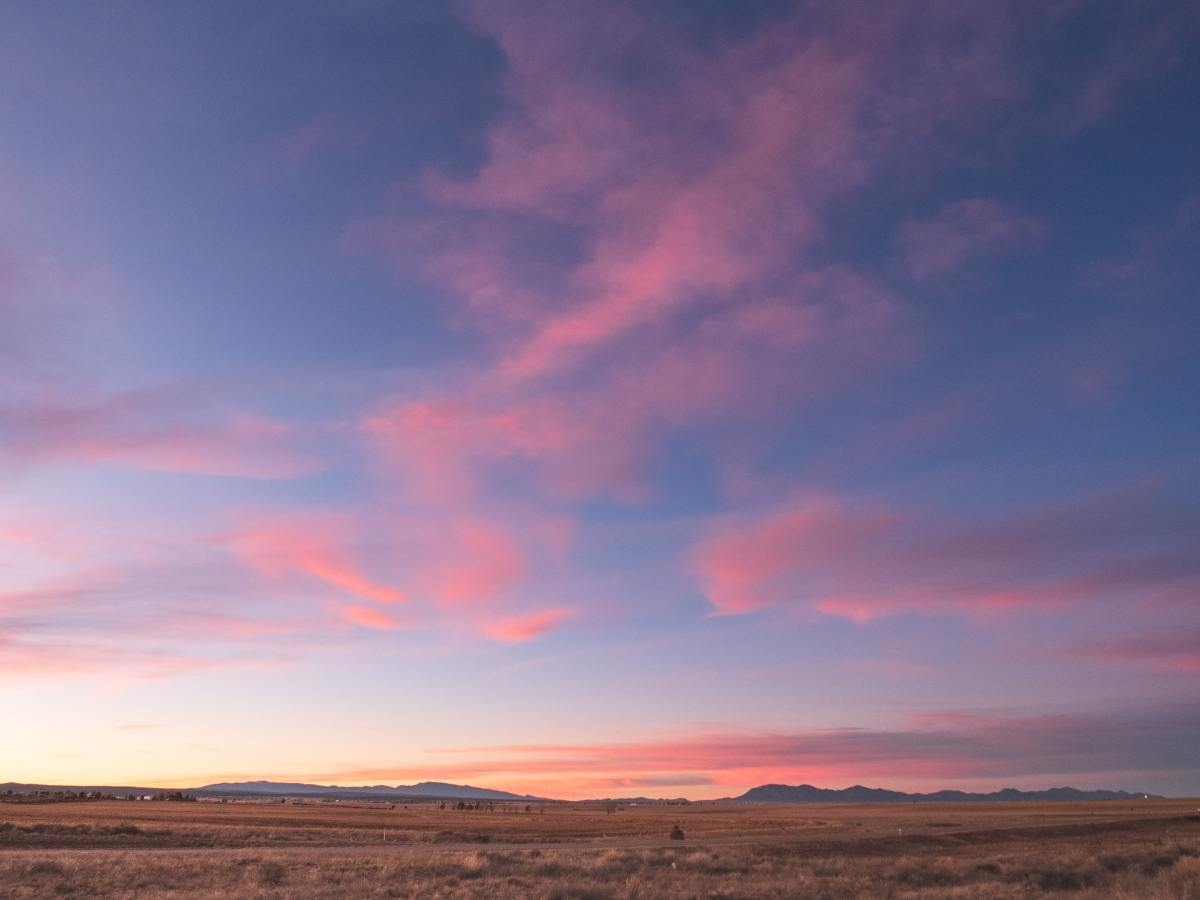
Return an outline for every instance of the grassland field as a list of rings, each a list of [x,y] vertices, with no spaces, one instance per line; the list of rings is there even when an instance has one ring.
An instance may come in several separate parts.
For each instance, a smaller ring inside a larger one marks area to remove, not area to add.
[[[686,806],[622,805],[615,813],[598,804],[499,805],[494,811],[446,809],[427,803],[407,805],[106,801],[32,804],[0,803],[0,897],[442,897],[517,897],[604,900],[608,898],[906,897],[1027,897],[1033,895],[1145,898],[1200,898],[1200,800],[1152,800],[1136,802],[836,805],[694,803]],[[670,836],[677,825],[683,840]]]

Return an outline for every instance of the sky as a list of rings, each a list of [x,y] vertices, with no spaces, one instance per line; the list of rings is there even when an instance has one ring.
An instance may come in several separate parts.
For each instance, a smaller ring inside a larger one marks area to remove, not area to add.
[[[1193,0],[1130,2],[471,2],[12,2],[0,9],[0,722],[0,781],[188,786],[255,778],[347,784],[453,781],[555,797],[732,796],[762,782],[922,789],[1079,786],[1200,795],[1200,116],[1200,9]]]

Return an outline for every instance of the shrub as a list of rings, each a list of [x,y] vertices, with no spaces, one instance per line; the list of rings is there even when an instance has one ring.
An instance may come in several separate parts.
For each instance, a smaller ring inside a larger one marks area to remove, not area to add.
[[[51,860],[39,860],[29,864],[27,871],[28,875],[32,877],[58,876],[62,876],[66,874],[66,869],[61,863]]]
[[[682,841],[685,836],[681,827],[677,824],[673,826],[673,827],[670,833],[670,839]]]
[[[487,844],[492,840],[489,834],[473,834],[444,830],[436,833],[432,838],[432,843],[474,843]]]
[[[284,866],[278,862],[272,861],[266,861],[261,864],[259,873],[262,883],[272,886],[277,886],[283,884],[286,878],[286,870]]]
[[[1023,873],[1026,881],[1036,889],[1044,892],[1053,891],[1081,891],[1095,886],[1097,881],[1093,873],[1077,867],[1069,866],[1036,868]]]
[[[925,888],[955,885],[962,882],[962,878],[953,870],[927,860],[906,860],[901,861],[895,869],[893,877],[900,883],[908,886]]]
[[[611,890],[593,887],[569,886],[556,888],[546,895],[547,900],[611,900],[615,895]]]

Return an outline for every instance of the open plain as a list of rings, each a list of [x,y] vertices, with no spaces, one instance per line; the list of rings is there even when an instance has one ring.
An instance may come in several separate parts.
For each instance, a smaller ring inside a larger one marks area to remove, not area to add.
[[[1036,895],[1200,898],[1200,801],[1152,800],[1139,802],[837,805],[698,803],[683,806],[574,804],[514,805],[488,810],[442,809],[436,804],[136,802],[0,803],[0,897],[540,897],[544,898],[757,897],[999,897]]]

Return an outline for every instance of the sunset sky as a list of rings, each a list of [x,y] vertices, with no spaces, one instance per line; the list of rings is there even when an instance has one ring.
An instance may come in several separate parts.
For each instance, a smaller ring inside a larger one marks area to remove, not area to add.
[[[0,11],[0,782],[181,785],[256,778],[359,784],[445,780],[557,797],[728,796],[765,782],[979,789],[1061,785],[1200,794],[1200,6],[1179,2],[464,2],[14,2]]]

